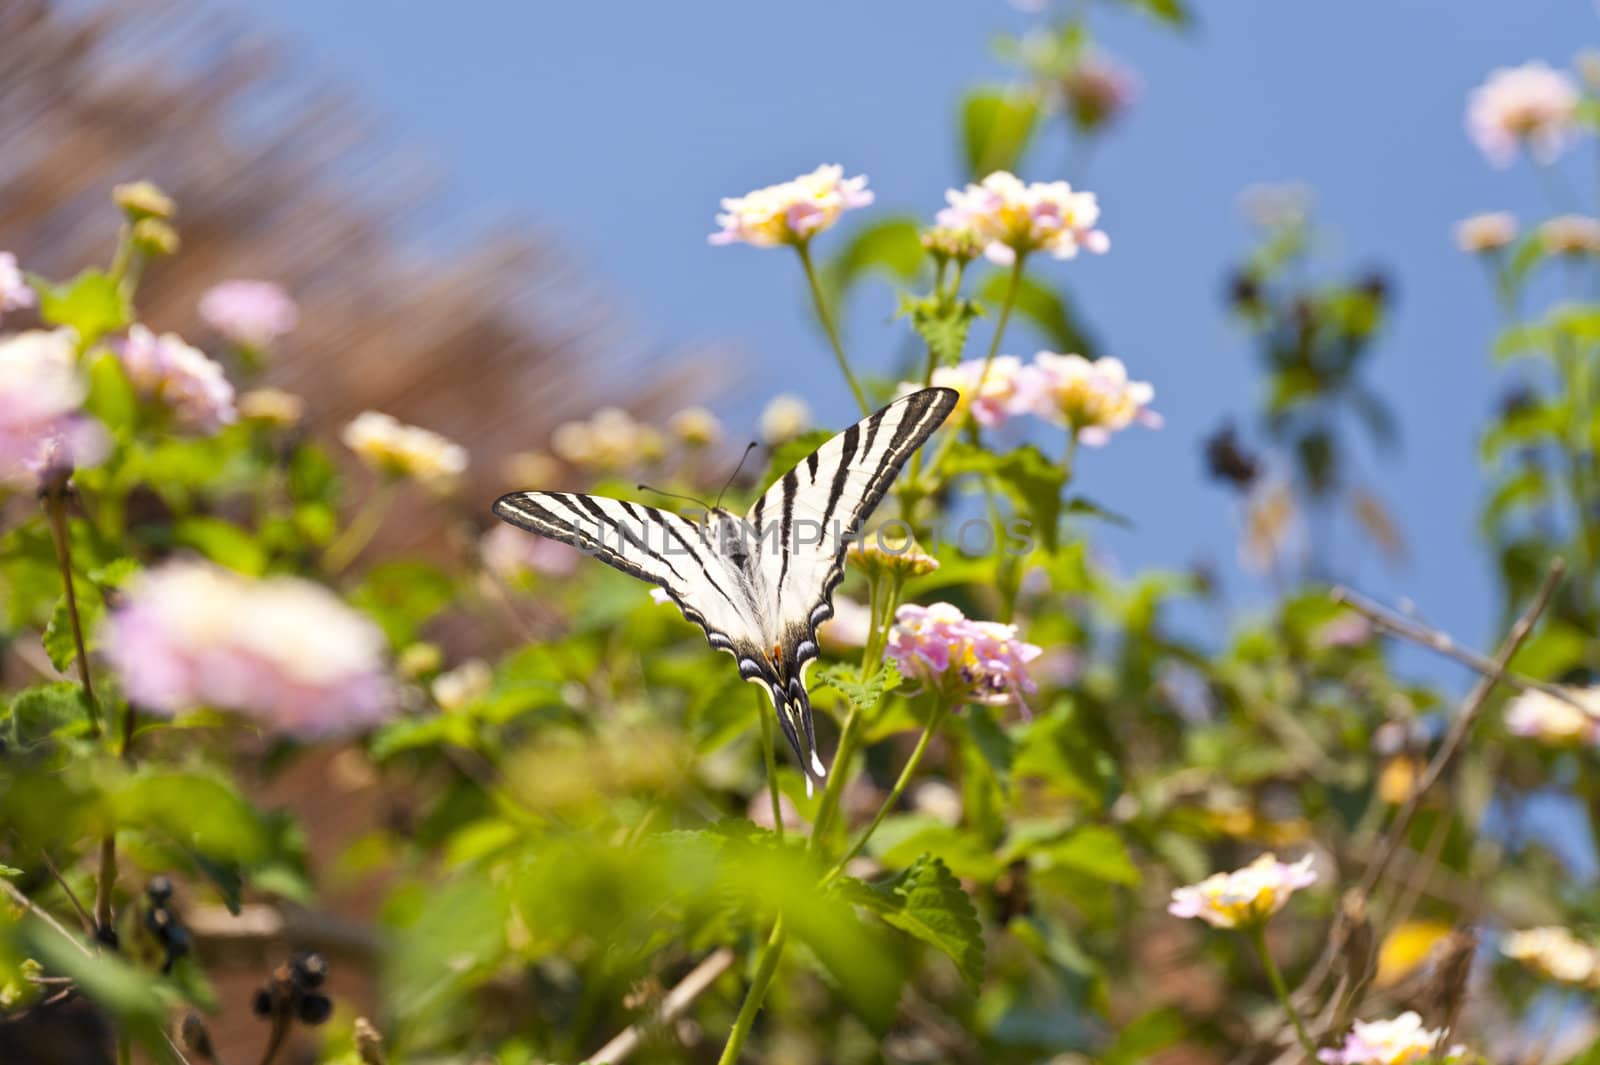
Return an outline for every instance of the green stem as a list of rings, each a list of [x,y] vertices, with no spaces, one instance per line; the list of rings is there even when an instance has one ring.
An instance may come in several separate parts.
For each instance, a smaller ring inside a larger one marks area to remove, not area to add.
[[[993,336],[985,358],[983,367],[974,390],[974,402],[981,393],[992,363],[999,351],[1016,302],[1024,272],[1026,256],[1017,252],[1009,276],[1008,283]]]
[[[781,914],[775,922],[770,936],[758,961],[756,971],[719,1060],[719,1065],[735,1065],[761,1008],[785,945],[786,935]]]
[[[850,861],[858,855],[887,816],[894,809],[916,771],[935,733],[950,710],[950,703],[940,700],[891,790],[870,823],[856,839],[824,878],[823,887],[841,875]]]
[[[766,697],[759,690],[754,693],[756,704],[756,709],[761,731],[763,753],[775,833],[780,843],[784,840],[784,828],[776,767],[773,730]]]
[[[88,713],[91,735],[98,736],[101,730],[101,714],[93,684],[82,626],[76,598],[71,556],[71,540],[65,511],[67,474],[59,472],[48,474],[48,481],[40,494],[49,524],[62,580],[75,647],[78,671]]]
[[[871,413],[871,408],[861,387],[851,369],[835,323],[828,309],[809,250],[808,242],[802,240],[795,245],[808,282],[817,316],[822,325],[838,361],[839,365],[864,416]]]
[[[1259,923],[1249,930],[1249,936],[1257,951],[1274,992],[1287,1014],[1296,1033],[1297,1039],[1311,1061],[1317,1060],[1317,1049],[1292,1001],[1284,979],[1267,945],[1264,924]]]
[[[349,524],[324,552],[322,562],[328,574],[337,575],[350,565],[376,534],[395,494],[395,482],[386,479],[373,491]]]

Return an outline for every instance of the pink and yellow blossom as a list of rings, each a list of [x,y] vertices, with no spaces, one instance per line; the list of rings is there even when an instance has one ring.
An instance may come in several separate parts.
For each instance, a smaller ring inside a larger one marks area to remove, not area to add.
[[[1137,422],[1155,429],[1163,423],[1159,415],[1148,408],[1154,397],[1154,387],[1147,382],[1131,381],[1121,360],[1106,356],[1091,361],[1080,355],[1039,352],[1024,374],[1019,387],[1028,408],[1045,419],[1066,426],[1084,444],[1097,447],[1107,442],[1112,434]]]
[[[1455,230],[1456,242],[1459,249],[1468,253],[1479,253],[1496,251],[1508,246],[1515,240],[1518,234],[1518,225],[1515,216],[1507,212],[1487,212],[1471,216],[1458,223]]]
[[[951,603],[940,602],[929,605],[903,604],[897,609],[885,652],[896,663],[902,674],[947,698],[993,705],[1024,704],[1024,697],[1038,689],[1026,666],[1043,652],[1039,646],[1020,640],[1017,626],[969,619]]]
[[[204,707],[237,712],[267,730],[307,740],[361,731],[384,720],[395,710],[394,691],[384,664],[384,633],[322,585],[289,576],[255,580],[204,562],[177,561],[136,576],[126,589],[123,603],[104,621],[101,644],[130,701],[142,712],[168,716]]]
[[[1310,854],[1293,863],[1279,862],[1273,854],[1267,852],[1244,868],[1228,873],[1217,873],[1195,884],[1177,888],[1172,893],[1168,913],[1183,918],[1198,918],[1217,928],[1234,929],[1256,927],[1282,909],[1294,892],[1315,882],[1317,878]]]
[[[846,179],[840,165],[822,165],[812,172],[782,183],[755,190],[740,197],[726,198],[721,201],[723,211],[715,219],[722,228],[708,239],[714,244],[746,243],[758,247],[802,244],[834,225],[845,211],[867,206],[873,202],[873,193],[866,188],[867,179],[864,175]]]
[[[431,430],[403,424],[388,414],[367,410],[347,424],[341,435],[342,440],[365,464],[388,476],[413,480],[435,487],[448,487],[465,471],[468,460],[466,449]]]
[[[1109,251],[1109,237],[1096,227],[1100,212],[1094,193],[1076,191],[1065,181],[1025,183],[1009,172],[995,171],[976,184],[947,191],[948,206],[939,213],[936,223],[943,228],[972,230],[984,243],[984,255],[997,264],[1011,264],[1019,257],[1041,250],[1059,259],[1074,258],[1081,249],[1094,253]]]
[[[1600,949],[1580,939],[1565,927],[1547,926],[1508,933],[1501,938],[1500,949],[1504,955],[1519,962],[1541,977],[1557,982],[1600,989]]]
[[[9,311],[33,306],[36,294],[28,284],[19,266],[15,255],[9,252],[0,252],[0,316]]]
[[[1535,689],[1522,692],[1508,705],[1504,719],[1507,731],[1514,735],[1537,740],[1549,746],[1600,746],[1600,687],[1562,689],[1569,698],[1565,700]]]
[[[940,366],[935,369],[930,380],[931,386],[955,389],[960,394],[956,413],[969,412],[978,424],[987,428],[998,428],[1015,416],[1030,412],[1030,395],[1027,389],[1028,378],[1023,365],[1015,356],[1001,355],[991,360],[985,374],[985,360],[979,359],[967,360],[953,366]]]

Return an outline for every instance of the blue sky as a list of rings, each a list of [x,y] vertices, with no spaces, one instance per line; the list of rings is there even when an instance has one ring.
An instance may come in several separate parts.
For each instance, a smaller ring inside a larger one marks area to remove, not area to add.
[[[1261,602],[1261,586],[1233,570],[1236,517],[1229,497],[1201,478],[1197,444],[1226,414],[1248,415],[1255,405],[1253,354],[1218,299],[1225,274],[1251,239],[1236,207],[1239,190],[1252,183],[1295,180],[1315,187],[1318,218],[1338,234],[1324,251],[1336,268],[1381,265],[1397,279],[1399,303],[1369,377],[1399,412],[1405,440],[1397,458],[1363,465],[1367,481],[1397,512],[1412,550],[1409,562],[1392,570],[1368,558],[1344,573],[1371,594],[1413,601],[1421,612],[1469,641],[1487,642],[1495,605],[1488,558],[1477,537],[1476,438],[1495,396],[1486,350],[1496,319],[1478,266],[1454,251],[1450,228],[1459,217],[1488,208],[1543,214],[1541,187],[1530,169],[1490,170],[1463,134],[1465,96],[1494,67],[1539,58],[1565,65],[1581,45],[1600,41],[1593,8],[1583,3],[1502,4],[1486,0],[1352,0],[1346,3],[1216,0],[1201,7],[1198,27],[1179,37],[1119,9],[1097,8],[1093,24],[1105,48],[1141,72],[1137,108],[1095,153],[1081,183],[1100,194],[1111,254],[1041,268],[1066,280],[1105,349],[1155,385],[1164,431],[1132,430],[1080,462],[1083,489],[1136,524],[1095,534],[1127,570],[1211,561],[1223,566],[1235,602]],[[806,312],[798,275],[787,254],[706,245],[718,199],[833,161],[870,176],[881,210],[930,216],[960,174],[953,110],[963,87],[1007,73],[990,49],[994,36],[1035,22],[999,0],[695,0],[691,3],[460,3],[444,18],[436,6],[377,0],[278,0],[252,16],[285,33],[374,110],[397,139],[424,151],[448,177],[446,199],[473,218],[519,217],[545,230],[662,345],[730,341],[751,355],[750,367],[721,408],[746,427],[766,395],[799,391],[829,423],[843,425],[855,408]],[[851,310],[851,347],[868,370],[887,366],[903,336],[881,285]],[[1059,156],[1042,150],[1024,177],[1058,178]],[[1038,345],[1019,332],[1006,347],[1026,355]],[[1593,188],[1593,172],[1574,162],[1573,180]]]

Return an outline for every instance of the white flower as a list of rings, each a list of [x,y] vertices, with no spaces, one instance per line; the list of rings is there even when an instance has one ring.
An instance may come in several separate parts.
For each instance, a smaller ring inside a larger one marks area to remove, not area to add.
[[[717,443],[721,436],[721,426],[715,415],[705,407],[693,406],[678,411],[668,420],[668,428],[679,441],[690,447],[706,447]]]
[[[769,402],[760,416],[759,427],[761,437],[768,445],[776,445],[798,436],[807,431],[812,426],[812,417],[810,409],[803,399],[791,394],[780,394]]]
[[[350,422],[341,433],[341,440],[367,465],[388,475],[416,480],[426,485],[447,486],[467,468],[468,455],[464,448],[429,430],[402,424],[389,415],[367,410]]]
[[[1464,252],[1475,253],[1493,251],[1506,247],[1516,239],[1518,228],[1516,217],[1508,212],[1488,212],[1471,216],[1458,223],[1455,230],[1457,247]]]
[[[1317,878],[1310,854],[1292,864],[1280,862],[1271,853],[1260,856],[1248,866],[1230,873],[1217,873],[1196,884],[1178,888],[1172,894],[1169,912],[1175,916],[1201,919],[1215,927],[1233,929],[1258,924],[1282,909],[1294,892],[1315,882]]]
[[[1539,238],[1548,253],[1575,256],[1600,254],[1600,220],[1588,216],[1570,214],[1555,217],[1548,220],[1539,227]]]
[[[1513,68],[1498,68],[1470,95],[1467,114],[1467,128],[1471,137],[1493,166],[1505,167],[1514,160],[1519,147],[1526,146],[1535,159],[1545,164],[1554,160],[1564,148],[1574,125],[1580,94],[1572,78],[1538,60]]]
[[[844,179],[840,165],[822,165],[812,172],[783,183],[755,190],[741,197],[722,199],[723,212],[715,219],[722,228],[708,238],[712,244],[746,243],[759,247],[802,243],[835,224],[844,211],[870,205],[874,194],[866,188],[866,176]]]
[[[1007,171],[996,171],[975,184],[947,192],[948,207],[938,213],[938,226],[951,229],[970,229],[986,242],[985,255],[993,262],[1006,265],[1035,250],[1044,250],[1059,259],[1075,257],[1081,248],[1099,254],[1109,250],[1109,237],[1095,227],[1100,213],[1094,193],[1074,191],[1066,181],[1025,183]]]
[[[1413,1065],[1429,1058],[1445,1035],[1444,1031],[1426,1029],[1417,1013],[1409,1011],[1387,1021],[1355,1022],[1341,1047],[1319,1050],[1317,1057],[1325,1065]],[[1450,1062],[1464,1053],[1464,1048],[1458,1046],[1450,1049],[1444,1057]]]
[[[626,468],[659,458],[665,448],[661,435],[655,428],[639,423],[626,409],[607,407],[597,411],[588,419],[568,422],[558,426],[551,437],[552,448],[560,458],[574,465],[609,471]]]
[[[1600,949],[1575,937],[1568,929],[1557,926],[1547,926],[1505,934],[1500,943],[1501,952],[1541,976],[1559,982],[1593,987],[1600,986]]]
[[[1514,735],[1536,739],[1550,746],[1585,746],[1600,745],[1600,687],[1563,689],[1578,706],[1538,690],[1529,690],[1519,694],[1506,710],[1505,723],[1507,730]]]
[[[174,333],[156,335],[142,324],[131,326],[125,339],[112,343],[131,384],[138,393],[167,407],[183,427],[202,433],[212,433],[236,420],[234,389],[225,376],[222,367]]]

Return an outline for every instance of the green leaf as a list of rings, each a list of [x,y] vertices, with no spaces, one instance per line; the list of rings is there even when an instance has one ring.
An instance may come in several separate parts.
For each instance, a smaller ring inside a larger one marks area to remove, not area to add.
[[[1061,491],[1067,480],[1067,469],[1047,458],[1035,445],[1029,444],[999,455],[963,443],[952,447],[947,461],[952,472],[977,472],[991,477],[1017,505],[1032,525],[1027,531],[1030,537],[1036,536],[1051,554],[1059,547],[1059,526],[1062,509]]]
[[[1174,28],[1185,29],[1192,25],[1192,15],[1183,0],[1123,0],[1128,6],[1141,11]]]
[[[265,551],[250,532],[224,519],[202,515],[182,519],[175,525],[174,536],[176,542],[192,547],[214,561],[228,568],[250,576],[259,576],[266,570],[267,558]]]
[[[870,714],[879,704],[883,697],[899,688],[903,680],[894,661],[886,659],[879,670],[871,677],[863,681],[854,667],[830,663],[819,664],[814,671],[816,685],[831,687],[841,692],[859,713]]]
[[[1015,313],[1035,327],[1046,339],[1053,350],[1064,353],[1075,353],[1091,359],[1096,357],[1096,343],[1080,329],[1068,299],[1064,293],[1025,275],[1019,284],[1014,306]],[[1009,271],[993,271],[986,277],[980,290],[980,297],[998,306],[1004,298],[1010,282]]]
[[[1504,360],[1523,355],[1543,355],[1548,353],[1552,346],[1551,329],[1542,322],[1515,323],[1502,329],[1495,339],[1491,349],[1493,357],[1497,360]]]
[[[102,349],[91,354],[87,367],[88,392],[84,407],[113,430],[131,429],[137,420],[138,404],[137,396],[123,369],[121,362],[110,351]]]
[[[20,691],[10,702],[0,720],[4,720],[9,731],[8,740],[20,747],[32,746],[46,739],[60,728],[86,721],[88,716],[88,705],[78,684],[60,680]]]
[[[834,298],[834,303],[867,273],[875,271],[884,273],[905,283],[915,278],[922,268],[926,258],[917,221],[909,218],[890,218],[857,228],[849,237],[841,251],[827,264],[822,273],[824,287]]]
[[[1035,851],[1048,868],[1063,869],[1117,885],[1136,887],[1142,882],[1142,876],[1120,835],[1109,826],[1089,825],[1076,830],[1060,841]]]
[[[952,871],[938,858],[926,854],[909,867],[885,882],[870,885],[854,880],[839,881],[839,892],[849,901],[872,911],[887,923],[948,954],[974,990],[981,984],[984,972],[985,946],[977,911]]]
[[[1188,1034],[1190,1027],[1182,1012],[1172,1007],[1159,1007],[1135,1018],[1120,1030],[1110,1046],[1097,1058],[1102,1065],[1138,1065],[1149,1060],[1160,1052],[1176,1044]]]
[[[32,951],[55,974],[71,978],[79,991],[127,1028],[147,1047],[154,1049],[160,1044],[162,1027],[168,1007],[162,984],[114,952],[86,953],[51,930],[40,928],[30,936]]]
[[[978,179],[996,170],[1015,170],[1030,141],[1039,116],[1039,104],[1033,97],[1003,88],[985,88],[971,91],[962,103],[962,135],[965,161],[970,174]]]
[[[269,848],[269,836],[253,808],[221,779],[199,773],[142,768],[106,794],[108,809],[121,827],[161,833],[217,861],[231,861],[246,865],[264,858]]]
[[[961,361],[972,321],[984,313],[980,304],[970,300],[944,300],[932,296],[918,299],[903,295],[898,314],[910,318],[914,331],[924,340],[931,352],[936,365],[952,366]]]
[[[372,567],[350,597],[353,604],[371,614],[384,630],[394,646],[402,646],[414,640],[421,626],[449,604],[456,594],[451,577],[438,567],[423,562],[397,561],[383,563]]]
[[[131,319],[129,304],[116,281],[98,269],[87,269],[69,282],[55,286],[46,286],[40,290],[39,307],[40,316],[48,323],[72,328],[77,332],[81,345],[88,346],[107,333],[124,329]]]
[[[53,666],[60,672],[65,672],[76,658],[76,642],[71,620],[70,605],[64,591],[57,601],[42,637],[43,646]],[[93,634],[102,611],[99,596],[80,594],[85,590],[79,585],[79,614],[87,647],[93,649]]]

